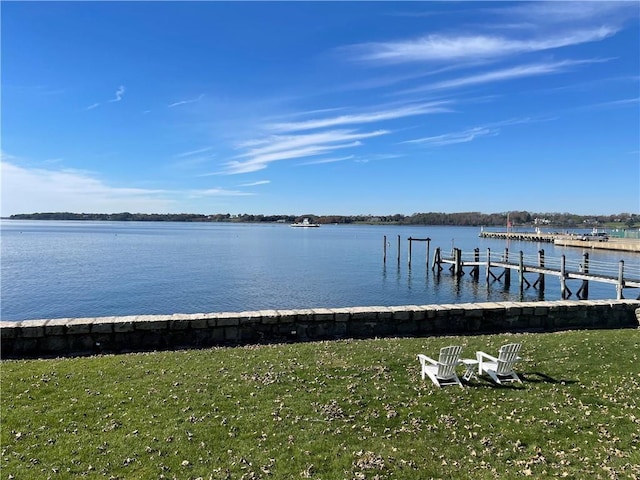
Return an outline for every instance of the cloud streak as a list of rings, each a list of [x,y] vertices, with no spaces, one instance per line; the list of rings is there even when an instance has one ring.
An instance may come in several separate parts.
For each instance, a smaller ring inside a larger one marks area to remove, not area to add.
[[[370,123],[396,119],[412,116],[447,112],[451,112],[450,101],[438,101],[406,106],[400,108],[363,113],[357,113],[319,119],[315,119],[297,122],[287,122],[268,125],[267,128],[279,132],[289,132],[357,124]]]
[[[429,146],[443,146],[461,143],[467,143],[481,137],[491,136],[495,136],[499,134],[499,130],[482,127],[477,127],[460,132],[457,132],[422,138],[411,140],[404,142],[410,144],[417,144]]]
[[[269,180],[261,180],[263,181],[258,181],[250,183],[248,183],[240,185],[240,187],[250,187],[264,185],[269,184],[272,182]]]
[[[224,174],[237,174],[253,172],[267,168],[268,164],[279,161],[296,159],[316,156],[336,150],[345,149],[361,146],[363,140],[388,134],[388,130],[378,130],[370,132],[359,132],[352,130],[330,130],[311,134],[291,135],[274,135],[260,141],[253,141],[248,143],[252,148],[236,157],[243,160],[232,159],[224,165]]]
[[[121,101],[125,92],[125,87],[121,85],[117,90],[115,93],[115,97],[112,99],[108,101],[112,102],[117,102]]]
[[[457,88],[488,83],[498,82],[536,76],[554,74],[566,72],[572,67],[585,64],[606,62],[609,59],[592,59],[590,60],[569,60],[556,62],[519,65],[511,67],[483,72],[464,77],[460,77],[433,83],[419,87],[406,90],[400,93],[412,93],[436,90]]]
[[[515,118],[506,120],[492,123],[481,126],[471,128],[458,132],[453,132],[434,136],[424,137],[406,141],[401,143],[408,144],[414,144],[437,147],[461,143],[467,143],[483,137],[499,136],[501,127],[532,123],[543,120],[539,119],[523,118]]]
[[[348,47],[355,53],[354,58],[361,61],[391,63],[417,62],[470,61],[493,59],[521,54],[555,49],[590,42],[599,41],[614,35],[618,30],[613,27],[602,26],[597,28],[574,31],[546,38],[514,39],[501,36],[487,35],[452,36],[434,34],[410,40],[391,42],[369,43]]]
[[[177,106],[193,103],[196,103],[200,101],[204,96],[204,94],[200,94],[197,98],[193,99],[183,100],[172,103],[168,105],[168,108],[173,108]]]

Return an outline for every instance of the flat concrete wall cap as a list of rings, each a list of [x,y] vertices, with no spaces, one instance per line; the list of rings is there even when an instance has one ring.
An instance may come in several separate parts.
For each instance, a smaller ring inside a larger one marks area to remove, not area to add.
[[[564,300],[565,305],[570,309],[575,308],[581,308],[582,302],[583,301],[573,300]]]
[[[377,308],[373,307],[357,307],[352,309],[351,318],[353,320],[373,320],[377,319]]]

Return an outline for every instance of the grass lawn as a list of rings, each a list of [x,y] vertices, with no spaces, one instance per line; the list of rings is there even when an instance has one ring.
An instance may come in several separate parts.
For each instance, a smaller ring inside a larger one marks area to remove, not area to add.
[[[552,333],[341,341],[43,360],[1,362],[1,478],[30,479],[63,478],[173,479],[228,479],[287,478],[339,479],[518,478],[640,478],[640,329],[556,332]],[[524,385],[498,387],[484,377],[460,387],[437,388],[429,379],[421,381],[417,352],[436,357],[441,346],[462,344],[464,358],[474,358],[476,349],[495,354],[500,345],[514,341],[523,343],[519,367]]]

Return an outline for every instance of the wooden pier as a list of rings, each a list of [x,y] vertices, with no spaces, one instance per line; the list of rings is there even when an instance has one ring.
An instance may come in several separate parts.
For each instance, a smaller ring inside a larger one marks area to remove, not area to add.
[[[623,259],[616,264],[589,261],[589,253],[584,253],[581,262],[568,262],[563,254],[560,258],[545,257],[544,250],[540,250],[536,257],[525,256],[521,250],[517,255],[510,255],[508,248],[500,255],[493,254],[488,248],[485,258],[481,258],[480,252],[477,248],[471,253],[464,254],[460,249],[454,248],[449,256],[444,256],[439,246],[434,252],[432,269],[438,272],[443,270],[443,265],[448,265],[455,276],[463,276],[465,268],[471,268],[470,273],[474,279],[479,279],[480,267],[485,267],[485,276],[487,283],[494,281],[504,281],[505,286],[509,286],[512,272],[517,273],[521,293],[526,288],[534,287],[543,295],[545,286],[545,275],[555,276],[560,278],[561,299],[569,299],[573,293],[567,284],[568,280],[580,280],[581,284],[576,293],[576,297],[582,300],[588,299],[589,282],[597,282],[615,285],[617,300],[624,299],[624,289],[640,288],[640,272],[626,272]],[[526,274],[535,274],[535,280],[526,279]],[[502,270],[499,274],[493,273],[497,270]]]
[[[532,241],[542,243],[553,243],[558,238],[565,235],[546,233],[522,232],[498,232],[484,231],[484,230],[479,233],[480,238],[501,239],[523,241]]]

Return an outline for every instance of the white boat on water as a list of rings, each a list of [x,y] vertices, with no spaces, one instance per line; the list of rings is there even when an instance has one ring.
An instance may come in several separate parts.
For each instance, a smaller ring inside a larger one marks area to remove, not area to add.
[[[308,218],[304,218],[302,222],[297,222],[290,225],[292,227],[319,227],[320,225],[315,223],[311,223]]]

